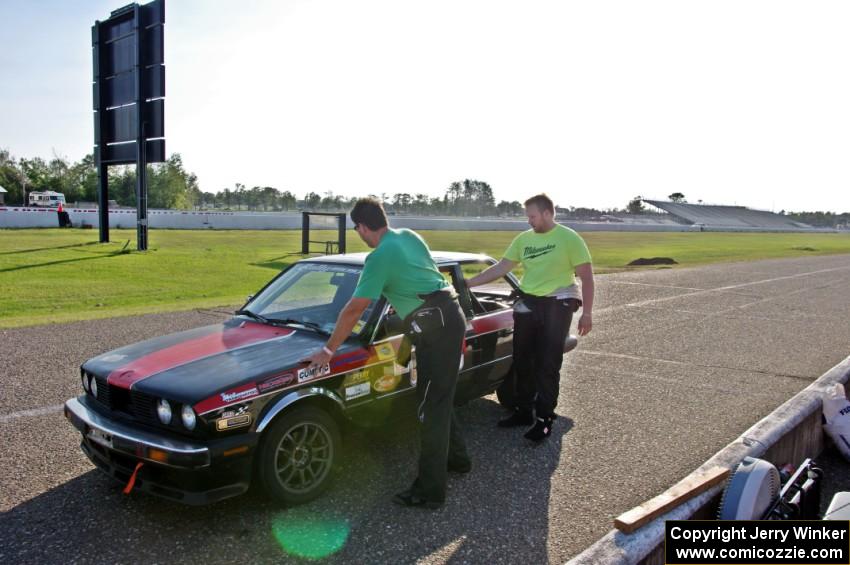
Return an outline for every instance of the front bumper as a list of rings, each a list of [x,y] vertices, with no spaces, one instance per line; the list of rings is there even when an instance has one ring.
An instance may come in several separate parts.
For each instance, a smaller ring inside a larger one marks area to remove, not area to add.
[[[210,463],[210,449],[202,444],[173,440],[148,432],[134,429],[129,426],[112,420],[90,409],[77,398],[68,400],[65,404],[65,415],[84,437],[112,451],[134,457],[138,459],[174,467],[191,469],[208,467]]]
[[[150,431],[140,430],[102,415],[89,407],[85,396],[66,401],[64,409],[65,416],[82,435],[81,449],[98,468],[122,483],[127,483],[139,462],[144,463],[137,474],[134,489],[192,505],[206,504],[246,492],[250,484],[252,452],[256,444],[255,434],[246,434],[205,442],[196,442],[170,438]]]

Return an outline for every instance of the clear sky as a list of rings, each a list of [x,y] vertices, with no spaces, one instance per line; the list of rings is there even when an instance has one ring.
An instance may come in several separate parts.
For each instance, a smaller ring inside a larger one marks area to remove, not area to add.
[[[634,195],[659,198],[681,191],[690,202],[742,205],[770,210],[850,212],[850,1],[599,1],[581,2],[534,0],[282,0],[266,1],[166,0],[166,151],[181,153],[187,168],[198,175],[202,190],[216,192],[237,182],[294,191],[299,197],[310,191],[348,196],[403,192],[441,196],[452,181],[468,178],[489,182],[498,200],[520,200],[542,189],[561,206],[624,207]],[[0,145],[19,157],[62,155],[76,161],[91,151],[93,140],[91,89],[91,25],[124,3],[95,0],[0,0]]]

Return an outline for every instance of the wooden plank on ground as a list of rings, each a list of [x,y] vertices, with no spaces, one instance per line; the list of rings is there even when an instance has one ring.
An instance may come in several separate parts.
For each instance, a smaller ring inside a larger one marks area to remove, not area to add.
[[[614,524],[617,529],[625,533],[631,533],[672,508],[726,480],[730,473],[729,469],[717,466],[698,474],[693,474],[687,477],[660,495],[622,514],[614,520]]]

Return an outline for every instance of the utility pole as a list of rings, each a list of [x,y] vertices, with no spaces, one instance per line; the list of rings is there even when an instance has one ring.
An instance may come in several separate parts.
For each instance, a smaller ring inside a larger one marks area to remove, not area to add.
[[[25,173],[21,170],[18,176],[21,183],[23,195],[22,206],[28,206],[28,201],[26,191],[27,179]]]

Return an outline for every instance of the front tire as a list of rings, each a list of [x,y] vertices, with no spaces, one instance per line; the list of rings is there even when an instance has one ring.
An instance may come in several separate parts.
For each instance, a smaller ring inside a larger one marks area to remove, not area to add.
[[[340,455],[341,439],[337,423],[326,411],[313,406],[297,407],[277,418],[262,438],[258,458],[258,472],[261,483],[268,494],[278,501],[287,504],[301,504],[319,497],[330,486],[334,464]]]

